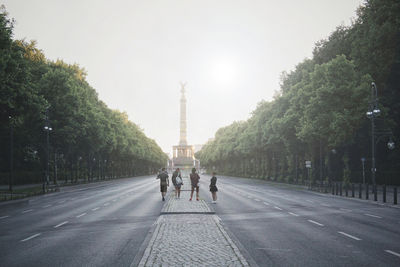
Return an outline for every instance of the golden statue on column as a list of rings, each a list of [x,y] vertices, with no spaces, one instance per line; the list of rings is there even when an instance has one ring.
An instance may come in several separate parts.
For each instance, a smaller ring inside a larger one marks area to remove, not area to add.
[[[181,87],[180,112],[180,136],[179,145],[173,147],[173,168],[185,168],[193,167],[195,164],[194,150],[194,146],[188,145],[187,138],[187,129],[186,108],[186,104],[185,89],[186,83],[180,83]]]

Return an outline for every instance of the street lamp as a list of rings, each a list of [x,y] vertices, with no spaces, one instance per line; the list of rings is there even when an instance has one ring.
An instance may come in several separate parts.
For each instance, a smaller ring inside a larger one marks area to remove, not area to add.
[[[49,124],[48,109],[47,107],[46,112],[46,120],[45,124],[44,129],[46,132],[46,146],[47,144],[46,153],[46,172],[45,179],[43,182],[43,193],[45,193],[46,189],[46,183],[48,186],[49,182],[49,134],[52,130],[52,129]]]
[[[13,180],[14,164],[13,160],[14,158],[13,154],[14,138],[14,132],[12,116],[9,116],[10,130],[10,167],[9,186],[9,190],[11,194],[11,198],[12,197],[13,185]]]
[[[371,170],[374,193],[376,189],[376,181],[375,177],[376,173],[376,166],[375,149],[375,145],[377,145],[381,138],[385,136],[390,136],[390,139],[387,145],[390,150],[392,150],[395,148],[395,144],[392,139],[392,135],[391,131],[375,132],[375,124],[374,120],[379,116],[381,112],[378,107],[377,86],[373,81],[371,84],[371,100],[370,104],[369,109],[366,113],[367,118],[371,119],[371,132],[372,162],[372,166]]]

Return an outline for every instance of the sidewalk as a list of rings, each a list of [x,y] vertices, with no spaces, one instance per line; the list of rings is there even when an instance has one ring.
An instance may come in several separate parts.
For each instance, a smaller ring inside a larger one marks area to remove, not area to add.
[[[222,226],[219,218],[204,200],[194,201],[189,201],[190,191],[181,191],[181,199],[175,199],[174,195],[175,191],[170,191],[168,200],[163,209],[159,218],[156,223],[156,228],[153,234],[141,260],[138,266],[250,266],[247,262]],[[184,183],[190,185],[188,179],[184,179]]]

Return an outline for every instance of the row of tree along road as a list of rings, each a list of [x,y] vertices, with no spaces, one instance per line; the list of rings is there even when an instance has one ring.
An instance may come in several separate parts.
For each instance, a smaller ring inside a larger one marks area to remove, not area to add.
[[[36,47],[35,42],[29,42],[12,39],[14,22],[9,17],[4,7],[1,7],[0,14],[0,141],[0,184],[12,184],[31,183],[50,183],[63,180],[75,181],[79,179],[89,180],[148,174],[163,166],[167,160],[167,156],[154,141],[148,138],[137,125],[130,121],[125,113],[110,109],[99,99],[95,90],[87,83],[85,71],[76,65],[70,65],[60,61],[53,62],[46,59],[43,53]]]
[[[310,181],[312,183],[331,183],[335,181],[344,183],[361,182],[384,184],[400,184],[400,153],[395,144],[400,135],[400,19],[400,2],[396,0],[367,0],[357,11],[357,16],[350,27],[340,26],[326,39],[316,43],[312,58],[299,63],[291,73],[283,73],[280,92],[272,102],[261,101],[247,121],[235,122],[218,130],[213,141],[208,142],[196,155],[204,166],[223,174],[292,182]]]

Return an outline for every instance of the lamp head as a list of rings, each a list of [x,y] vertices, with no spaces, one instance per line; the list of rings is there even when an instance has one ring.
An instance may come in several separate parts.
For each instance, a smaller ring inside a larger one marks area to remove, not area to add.
[[[387,144],[388,149],[393,150],[395,147],[395,142],[394,144],[393,140],[390,140]]]

